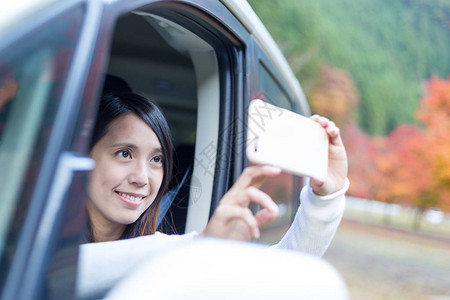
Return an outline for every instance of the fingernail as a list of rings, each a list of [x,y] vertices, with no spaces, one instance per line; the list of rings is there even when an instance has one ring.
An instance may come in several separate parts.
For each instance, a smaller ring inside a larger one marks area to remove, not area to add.
[[[260,232],[258,228],[257,227],[254,233],[254,239],[259,239],[260,237]]]
[[[279,208],[277,204],[271,204],[271,209],[277,216],[279,212]]]

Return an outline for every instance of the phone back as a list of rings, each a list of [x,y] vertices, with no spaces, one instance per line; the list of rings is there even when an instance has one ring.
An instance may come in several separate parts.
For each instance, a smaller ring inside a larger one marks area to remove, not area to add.
[[[328,145],[329,141],[325,129],[315,122],[308,118],[257,99],[250,102],[248,118],[247,139],[247,156],[250,161],[257,164],[267,164],[277,166],[289,173],[302,176],[309,176],[322,181],[326,179],[328,168]]]

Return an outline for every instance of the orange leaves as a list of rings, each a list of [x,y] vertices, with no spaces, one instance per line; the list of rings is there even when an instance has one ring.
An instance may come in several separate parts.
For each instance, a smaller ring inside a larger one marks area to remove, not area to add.
[[[414,125],[401,125],[389,135],[384,142],[384,150],[380,152],[377,158],[378,176],[390,176],[390,181],[385,186],[389,191],[386,198],[398,202],[405,202],[423,208],[437,206],[445,210],[450,211],[450,159],[450,80],[444,80],[434,77],[427,84],[427,94],[421,102],[416,114],[417,118],[424,123],[425,128],[421,129]],[[388,173],[383,166],[382,160],[390,161],[390,169]]]
[[[425,124],[423,130],[414,125],[403,125],[394,130],[389,136],[384,138],[383,145],[379,150],[376,160],[377,169],[375,173],[379,178],[390,178],[383,186],[389,191],[375,191],[374,196],[386,201],[404,202],[425,209],[432,206],[437,206],[450,212],[450,84],[450,80],[444,80],[434,77],[427,84],[427,95],[421,100],[420,105],[416,113],[417,118]]]
[[[338,126],[342,127],[346,121],[353,119],[353,114],[358,102],[359,97],[351,79],[344,71],[335,69],[325,65],[320,68],[320,81],[317,87],[310,93],[311,104],[312,110],[317,113],[327,117],[335,121]]]
[[[424,154],[422,145],[423,133],[420,129],[413,125],[402,125],[395,130],[388,136],[384,138],[376,159],[377,170],[376,168],[375,176],[384,178],[384,184],[382,188],[386,191],[376,191],[375,196],[381,200],[392,202],[401,202],[407,204],[414,204],[417,196],[427,189],[430,170],[429,165]]]
[[[410,125],[402,125],[398,127],[387,136],[381,137],[371,137],[359,130],[351,120],[358,98],[351,81],[345,73],[328,67],[321,67],[321,82],[311,95],[313,111],[331,118],[337,122],[342,129],[343,138],[349,158],[349,177],[351,181],[350,194],[355,196],[418,206],[423,209],[433,206],[437,206],[450,213],[450,78],[445,80],[437,77],[432,78],[426,83],[427,95],[421,100],[415,116],[424,126]]]
[[[427,96],[421,100],[420,107],[416,114],[417,118],[425,124],[429,128],[441,132],[445,129],[449,135],[450,117],[450,78],[443,80],[437,77],[432,77],[426,85],[427,91]]]
[[[427,146],[427,154],[431,165],[432,171],[431,175],[433,188],[439,193],[439,201],[441,208],[450,211],[450,77],[445,80],[434,76],[427,84],[427,96],[420,102],[420,108],[417,112],[417,117],[428,127],[426,139]]]

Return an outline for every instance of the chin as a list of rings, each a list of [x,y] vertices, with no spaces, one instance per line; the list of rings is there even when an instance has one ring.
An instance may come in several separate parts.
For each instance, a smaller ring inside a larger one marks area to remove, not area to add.
[[[134,223],[140,216],[140,215],[136,216],[123,216],[119,218],[115,218],[117,219],[115,221],[120,224],[127,225]]]

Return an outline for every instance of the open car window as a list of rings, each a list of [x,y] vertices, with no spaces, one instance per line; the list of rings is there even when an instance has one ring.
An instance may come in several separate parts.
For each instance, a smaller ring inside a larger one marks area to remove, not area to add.
[[[123,16],[118,20],[112,42],[110,59],[107,73],[124,79],[135,93],[141,94],[155,101],[161,108],[169,124],[175,145],[174,178],[171,187],[176,190],[180,182],[184,182],[172,204],[160,229],[168,233],[185,233],[190,208],[194,207],[196,217],[191,219],[192,227],[203,226],[208,218],[211,200],[215,168],[219,121],[219,76],[217,60],[214,49],[200,37],[174,22],[146,11],[138,10]],[[162,209],[166,209],[163,200]]]

